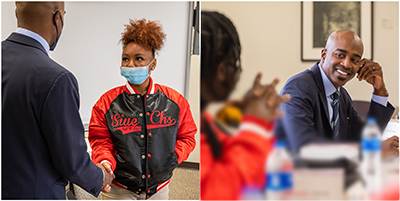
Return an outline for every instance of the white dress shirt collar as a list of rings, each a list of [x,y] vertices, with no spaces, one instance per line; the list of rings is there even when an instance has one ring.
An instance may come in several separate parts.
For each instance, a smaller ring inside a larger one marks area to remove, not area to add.
[[[49,49],[50,49],[49,45],[45,39],[41,36],[38,34],[34,32],[24,28],[18,27],[15,32],[32,38],[39,42],[44,48],[47,54],[49,54]]]
[[[318,63],[318,64],[322,78],[325,91],[327,97],[328,97],[332,94],[337,90],[340,92],[340,87],[337,89],[335,88],[333,84],[326,75],[321,66],[320,67],[320,63]]]

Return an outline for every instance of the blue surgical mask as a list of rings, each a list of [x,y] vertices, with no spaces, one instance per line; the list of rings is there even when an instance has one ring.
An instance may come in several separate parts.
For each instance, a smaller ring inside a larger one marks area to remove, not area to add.
[[[58,31],[55,19],[56,15],[59,11],[58,9],[55,14],[53,16],[53,22],[56,30],[56,34],[57,34],[56,40],[50,47],[50,51],[53,51],[55,48],[61,35],[63,27],[63,20],[61,14],[60,15],[62,27],[61,28],[60,35],[58,35]]]
[[[149,64],[149,65],[141,67],[120,67],[121,73],[121,75],[125,77],[131,84],[139,85],[143,83],[149,76],[148,72],[148,68],[152,63],[155,60],[153,59]]]

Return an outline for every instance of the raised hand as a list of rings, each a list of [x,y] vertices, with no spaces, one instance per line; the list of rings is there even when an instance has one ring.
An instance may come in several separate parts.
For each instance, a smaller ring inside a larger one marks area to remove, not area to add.
[[[362,63],[360,68],[358,72],[357,79],[358,77],[359,81],[364,80],[366,81],[374,87],[374,94],[380,96],[388,96],[388,95],[383,78],[383,73],[382,68],[378,63],[364,58],[361,62]]]
[[[244,113],[259,117],[267,121],[271,121],[278,117],[282,116],[282,114],[279,110],[279,105],[284,102],[290,100],[290,95],[286,94],[281,96],[276,92],[275,88],[280,79],[276,78],[270,83],[266,85],[262,85],[260,81],[263,74],[258,73],[254,81],[253,86],[247,93],[244,98],[243,105],[243,109]]]

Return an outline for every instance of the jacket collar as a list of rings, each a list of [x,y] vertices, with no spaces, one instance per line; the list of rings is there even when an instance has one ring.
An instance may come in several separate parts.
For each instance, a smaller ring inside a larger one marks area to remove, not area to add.
[[[42,45],[36,40],[28,36],[13,32],[6,40],[7,41],[9,41],[25,45],[30,46],[36,48],[40,50],[48,56],[48,54]]]
[[[327,76],[323,70],[319,63],[318,62],[318,66],[320,70],[321,76],[322,79],[325,92],[325,93],[327,97],[334,93],[338,90],[340,93],[340,86],[337,90],[335,87],[328,77]]]
[[[44,48],[47,53],[48,54],[49,54],[49,50],[50,48],[48,42],[40,35],[30,30],[20,27],[18,27],[15,32],[32,38],[39,42]]]
[[[148,94],[154,94],[155,92],[155,88],[154,83],[151,77],[149,76],[150,81],[149,86],[147,93]],[[139,92],[129,84],[128,80],[126,83],[126,86],[128,90],[131,94],[138,94]]]

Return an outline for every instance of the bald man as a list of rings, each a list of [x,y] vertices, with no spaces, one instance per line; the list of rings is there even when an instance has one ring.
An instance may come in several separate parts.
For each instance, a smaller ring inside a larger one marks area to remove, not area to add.
[[[2,178],[2,199],[66,199],[65,188],[68,180],[80,186],[94,196],[98,196],[103,187],[107,192],[113,176],[103,171],[101,165],[96,165],[91,162],[84,138],[84,130],[79,113],[79,99],[78,84],[73,74],[49,58],[49,50],[54,50],[63,28],[65,11],[63,2],[44,2],[36,3],[16,2],[16,12],[18,27],[2,44]]]
[[[364,81],[373,86],[373,90],[372,99],[369,110],[369,116],[375,116],[378,124],[382,130],[385,128],[395,108],[387,101],[389,95],[384,82],[382,67],[377,63],[368,59],[362,58],[363,50],[363,44],[360,38],[354,32],[345,30],[339,30],[331,34],[327,42],[325,47],[321,52],[321,60],[315,64],[312,68],[304,71],[290,78],[281,90],[281,94],[290,94],[293,99],[281,105],[281,109],[285,114],[282,119],[278,120],[275,129],[277,138],[286,140],[290,150],[294,153],[298,152],[302,146],[314,142],[341,142],[345,141],[360,142],[364,122],[352,106],[352,100],[350,96],[343,86],[357,75],[358,81]],[[398,155],[398,138],[391,143],[391,152]]]

